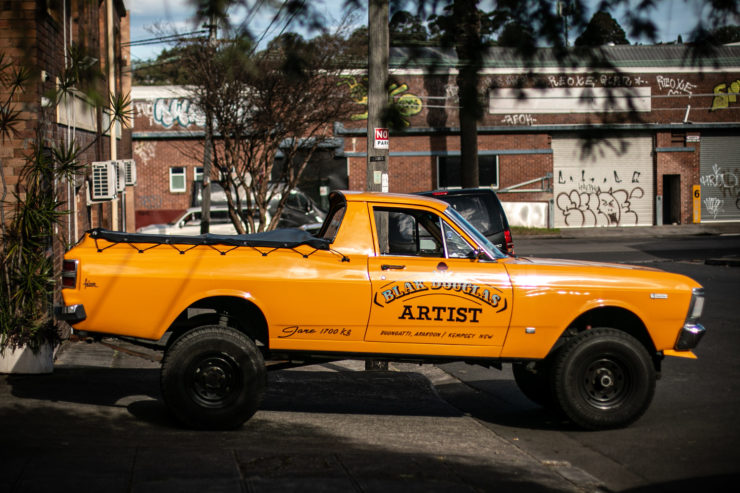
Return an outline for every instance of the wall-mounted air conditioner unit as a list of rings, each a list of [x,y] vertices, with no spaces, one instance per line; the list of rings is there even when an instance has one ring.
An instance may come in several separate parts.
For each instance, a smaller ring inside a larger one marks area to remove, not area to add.
[[[126,159],[121,161],[125,164],[125,184],[128,186],[135,186],[137,182],[136,164],[134,159]]]
[[[119,160],[120,161],[114,161],[116,172],[116,188],[117,192],[121,192],[125,191],[126,184],[125,177],[125,166],[124,162]]]
[[[115,161],[103,161],[101,162],[95,162],[91,163],[92,172],[91,175],[91,184],[90,199],[93,201],[106,201],[115,199],[117,192],[117,167]]]

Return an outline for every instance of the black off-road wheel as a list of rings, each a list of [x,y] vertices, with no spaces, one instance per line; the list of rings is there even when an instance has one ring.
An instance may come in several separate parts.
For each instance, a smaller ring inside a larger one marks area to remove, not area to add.
[[[161,390],[166,405],[175,418],[186,427],[200,429],[233,429],[239,427],[257,411],[264,395],[266,384],[266,370],[262,355],[250,338],[240,331],[227,327],[210,325],[193,329],[176,340],[164,355],[161,373]]]
[[[554,360],[551,376],[552,393],[558,406],[567,417],[580,427],[592,430],[619,428],[629,425],[643,415],[651,403],[654,394],[656,378],[655,370],[648,352],[642,344],[629,334],[610,328],[595,328],[577,335],[559,351]]]
[[[527,398],[543,407],[549,408],[554,405],[549,375],[550,368],[549,361],[544,360],[542,361],[523,363],[512,363],[513,374],[518,387]]]

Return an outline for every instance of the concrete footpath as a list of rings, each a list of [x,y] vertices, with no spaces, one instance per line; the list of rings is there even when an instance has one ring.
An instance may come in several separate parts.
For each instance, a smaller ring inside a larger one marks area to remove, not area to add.
[[[65,342],[57,356],[54,374],[42,376],[0,376],[0,492],[98,491],[115,492],[385,492],[560,492],[599,491],[597,480],[561,461],[539,461],[441,399],[438,391],[476,393],[435,366],[391,365],[391,372],[364,372],[364,363],[348,361],[270,372],[267,398],[258,413],[239,430],[228,432],[205,432],[180,429],[169,417],[159,395],[159,353],[111,339],[102,343]]]

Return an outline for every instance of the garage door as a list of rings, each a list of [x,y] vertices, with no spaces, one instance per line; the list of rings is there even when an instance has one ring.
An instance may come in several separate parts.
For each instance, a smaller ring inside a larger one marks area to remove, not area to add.
[[[624,134],[617,137],[599,138],[589,142],[575,135],[554,137],[552,142],[554,166],[555,227],[594,227],[652,225],[654,216],[653,141],[652,136],[645,134]]]
[[[700,177],[702,206],[701,217],[701,222],[726,221],[740,221],[740,137],[734,136],[711,136],[701,135]]]

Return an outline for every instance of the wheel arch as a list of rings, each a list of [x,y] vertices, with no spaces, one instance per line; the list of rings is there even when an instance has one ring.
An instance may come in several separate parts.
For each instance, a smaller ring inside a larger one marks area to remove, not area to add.
[[[609,327],[629,334],[641,343],[653,358],[656,368],[656,372],[660,370],[659,366],[660,360],[657,356],[656,347],[643,320],[635,313],[626,308],[617,306],[601,306],[587,310],[570,323],[550,352],[554,352],[572,337],[584,331],[599,327]]]
[[[201,299],[194,302],[181,311],[167,330],[170,335],[166,343],[168,347],[181,336],[194,328],[204,325],[218,325],[231,327],[245,334],[261,347],[267,348],[269,343],[268,328],[266,318],[261,309],[252,301],[238,296],[222,295],[217,295]]]

